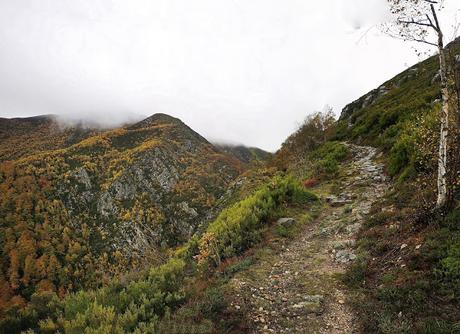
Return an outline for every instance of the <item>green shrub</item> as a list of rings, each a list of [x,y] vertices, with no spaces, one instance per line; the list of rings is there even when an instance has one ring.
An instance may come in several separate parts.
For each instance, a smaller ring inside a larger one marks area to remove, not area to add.
[[[368,263],[364,259],[360,258],[355,262],[350,265],[348,269],[345,273],[342,279],[344,283],[351,287],[355,288],[360,287],[363,283],[366,277],[366,270]]]
[[[327,142],[314,151],[312,155],[312,159],[316,160],[316,174],[334,175],[338,172],[339,168],[339,163],[343,161],[348,157],[350,152],[346,145],[342,143],[334,141],[329,141],[331,142]]]
[[[406,136],[399,139],[392,148],[389,156],[388,169],[390,176],[394,176],[404,168],[410,163],[413,152],[413,144],[408,136]]]
[[[460,285],[460,244],[452,244],[449,249],[448,256],[441,260],[440,265],[441,263],[441,272],[446,280],[453,281],[457,281]]]
[[[287,202],[297,204],[317,200],[316,196],[302,187],[299,182],[292,177],[275,177],[270,184],[263,187],[247,198],[222,211],[215,221],[210,225],[200,241],[200,251],[197,257],[199,265],[206,267],[211,264],[219,265],[222,260],[240,254],[244,251],[252,246],[260,240],[262,230],[269,219],[279,214],[283,204]]]
[[[171,309],[179,307],[185,301],[184,284],[184,272],[185,264],[182,260],[172,259],[163,265],[151,269],[144,279],[123,285],[114,283],[106,287],[92,291],[81,291],[70,295],[63,299],[54,311],[49,308],[56,300],[48,298],[46,304],[41,302],[41,308],[48,307],[48,315],[57,317],[55,319],[47,318],[40,320],[38,332],[43,333],[49,333],[59,331],[72,334],[81,333],[144,333],[149,328],[154,328],[159,324],[159,319]]]

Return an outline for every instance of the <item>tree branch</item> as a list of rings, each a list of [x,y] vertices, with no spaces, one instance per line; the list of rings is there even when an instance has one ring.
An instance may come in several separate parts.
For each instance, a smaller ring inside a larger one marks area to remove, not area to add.
[[[429,15],[427,14],[426,13],[426,17],[429,22],[430,26],[431,25],[435,30],[436,28],[431,19]]]
[[[407,40],[411,41],[418,42],[427,44],[433,46],[437,47],[439,45],[435,43],[433,43],[422,39],[418,39],[412,38]]]
[[[431,4],[430,7],[435,21],[436,27],[438,32],[442,31],[441,30],[438,18],[436,12],[436,11],[433,4]]]
[[[435,30],[436,31],[438,31],[436,27],[431,22],[431,20],[428,21],[431,23],[427,23],[419,21],[411,20],[412,21],[398,20],[398,23],[405,24],[411,25],[410,24],[419,26],[423,26],[431,28]]]

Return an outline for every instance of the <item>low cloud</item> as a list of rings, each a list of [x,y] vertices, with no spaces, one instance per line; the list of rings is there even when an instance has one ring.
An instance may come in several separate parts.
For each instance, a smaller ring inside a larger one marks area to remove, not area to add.
[[[68,123],[83,121],[87,124],[110,127],[136,119],[133,115],[150,115],[161,112],[180,118],[205,137],[256,146],[272,151],[277,149],[283,141],[307,115],[327,104],[332,105],[337,114],[346,104],[372,89],[418,60],[410,47],[402,42],[369,33],[366,43],[357,43],[363,27],[375,24],[384,14],[384,0],[326,0],[322,1],[242,0],[204,0],[199,2],[183,0],[96,0],[51,0],[44,2],[28,0],[0,1],[0,117],[28,116],[42,114],[58,114]]]
[[[109,129],[128,124],[132,124],[142,120],[147,117],[144,115],[140,115],[132,113],[125,112],[113,113],[96,113],[84,113],[60,114],[56,115],[56,121],[63,127],[73,127],[77,126],[86,128],[90,128]]]

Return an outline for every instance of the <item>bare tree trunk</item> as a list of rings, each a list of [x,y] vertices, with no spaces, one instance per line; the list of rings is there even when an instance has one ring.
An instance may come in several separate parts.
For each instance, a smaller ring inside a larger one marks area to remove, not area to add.
[[[443,35],[439,30],[438,35],[438,40],[439,56],[441,80],[442,107],[441,109],[440,120],[441,124],[440,135],[438,159],[438,171],[437,184],[438,188],[437,207],[440,208],[446,205],[448,197],[447,171],[449,124],[449,108],[450,96],[448,84],[448,75],[446,57],[443,42]]]

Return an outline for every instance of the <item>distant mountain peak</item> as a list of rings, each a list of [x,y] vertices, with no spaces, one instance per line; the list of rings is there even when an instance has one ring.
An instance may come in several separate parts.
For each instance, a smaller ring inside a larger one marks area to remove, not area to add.
[[[166,124],[185,125],[181,120],[172,116],[162,113],[156,113],[146,118],[141,121],[136,123],[129,127],[129,128],[133,129],[147,127],[160,124]]]
[[[272,154],[261,149],[254,147],[248,147],[244,145],[240,144],[222,143],[214,143],[214,145],[227,154],[231,155],[238,160],[246,164],[257,161],[264,161],[268,159]]]

